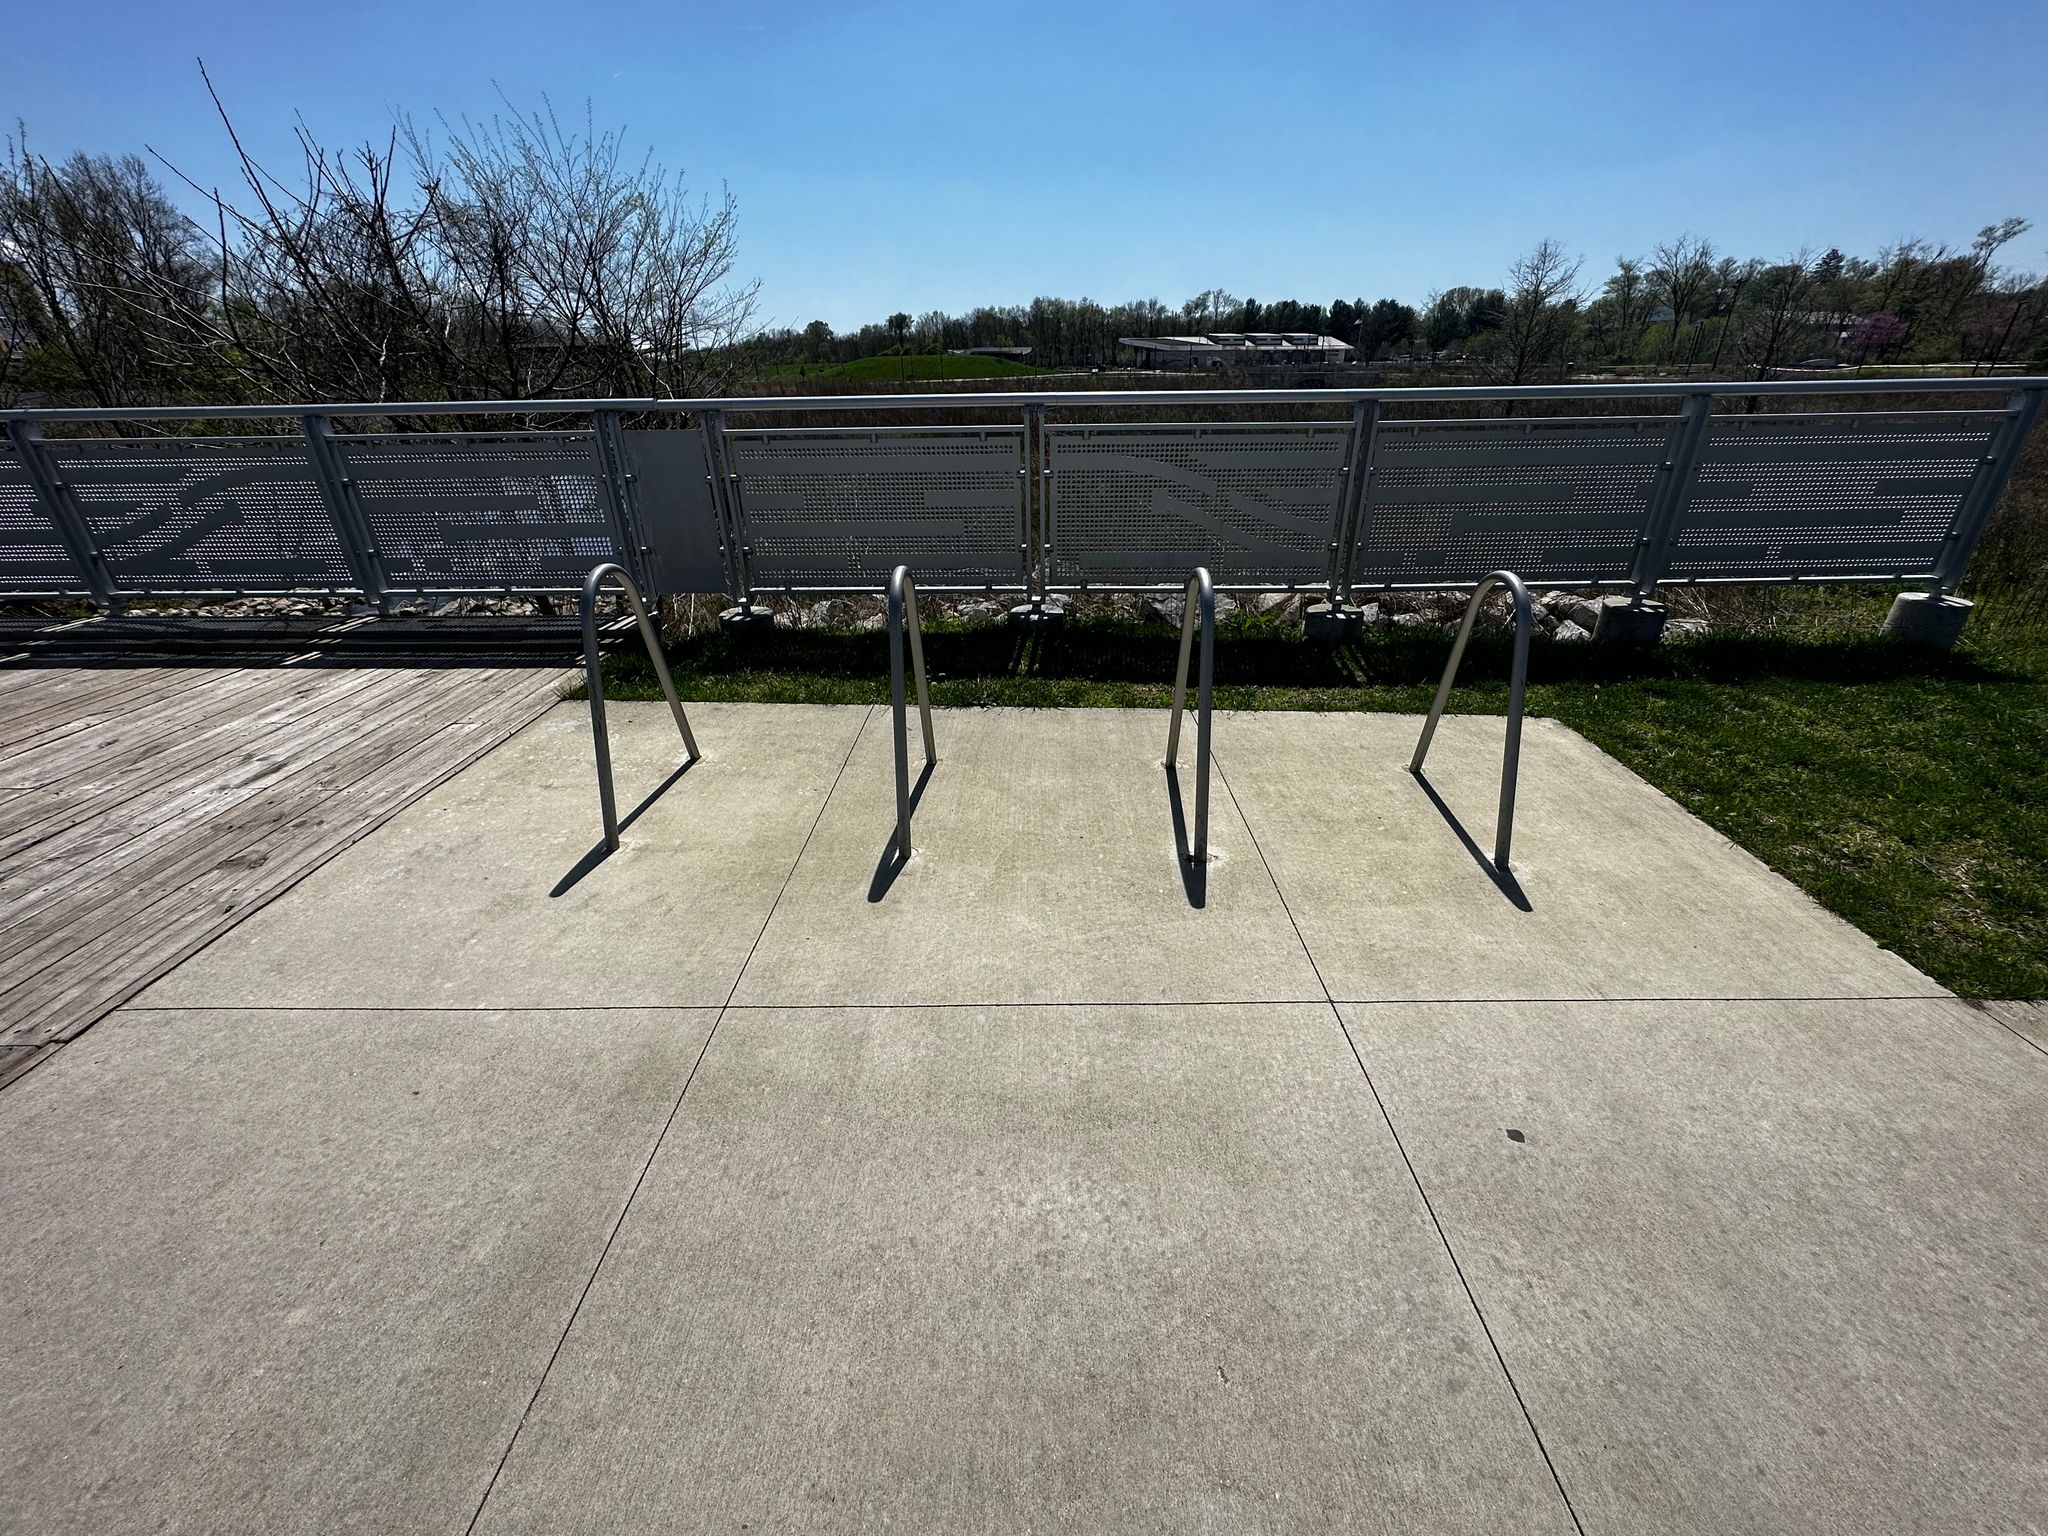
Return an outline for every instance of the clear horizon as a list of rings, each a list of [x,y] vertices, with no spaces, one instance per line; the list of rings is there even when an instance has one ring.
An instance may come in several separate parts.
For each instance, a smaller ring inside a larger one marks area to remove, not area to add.
[[[1778,257],[1802,247],[1867,255],[1905,236],[1965,246],[1981,225],[2016,214],[2038,226],[2002,254],[2009,266],[2048,268],[2048,157],[2043,155],[2048,6],[1996,3],[1953,17],[1910,5],[1733,5],[1684,17],[1595,4],[1543,12],[1488,2],[1419,16],[1379,6],[1046,5],[1028,14],[973,5],[611,5],[569,14],[528,0],[421,11],[372,2],[342,26],[316,12],[232,4],[177,9],[108,0],[90,27],[48,10],[17,18],[3,111],[44,155],[156,151],[200,183],[230,185],[234,159],[197,71],[202,56],[248,144],[273,171],[290,172],[297,117],[331,148],[385,138],[397,111],[473,119],[550,99],[564,119],[626,129],[628,147],[685,173],[693,189],[739,199],[739,280],[761,279],[761,322],[796,327],[821,317],[842,331],[885,316],[1059,297],[1181,302],[1210,287],[1266,301],[1394,297],[1416,305],[1440,286],[1501,284],[1510,261],[1548,235],[1566,243],[1596,282],[1615,259],[1691,230],[1733,255]],[[188,210],[199,200],[163,174]]]

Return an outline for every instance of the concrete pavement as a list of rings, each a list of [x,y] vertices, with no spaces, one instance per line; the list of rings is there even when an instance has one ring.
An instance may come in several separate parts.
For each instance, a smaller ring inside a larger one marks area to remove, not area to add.
[[[30,1530],[765,1530],[2026,1531],[2048,1523],[2048,1194],[2031,1153],[2048,1099],[2048,1054],[1846,927],[1566,730],[1530,722],[1512,888],[1485,870],[1501,722],[1447,720],[1431,759],[1433,796],[1403,773],[1413,718],[1232,714],[1217,721],[1216,865],[1194,886],[1176,868],[1160,713],[942,712],[912,863],[891,873],[887,711],[695,705],[706,761],[667,786],[601,860],[582,706],[565,705],[320,871],[0,1096],[0,1269],[17,1301],[0,1370],[0,1526]],[[622,808],[665,780],[678,756],[663,709],[613,706]]]

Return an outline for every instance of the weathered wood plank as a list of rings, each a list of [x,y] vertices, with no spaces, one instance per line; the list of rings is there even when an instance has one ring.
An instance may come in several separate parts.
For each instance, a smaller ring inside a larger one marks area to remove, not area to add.
[[[151,796],[36,850],[34,858],[16,859],[0,876],[0,956],[20,980],[14,957],[33,934],[23,934],[25,914],[31,928],[70,928],[76,923],[71,908],[110,896],[119,904],[129,887],[183,877],[193,859],[206,856],[208,842],[241,813],[243,804],[313,786],[323,766],[365,740],[373,756],[387,756],[419,737],[416,700],[395,688],[334,699],[295,721],[299,729],[206,766],[200,774],[168,777]]]
[[[154,680],[149,674],[109,675],[103,683],[43,694],[30,694],[17,708],[0,717],[0,741],[10,751],[64,735],[85,722],[113,719],[136,709],[153,708],[171,693],[201,690],[213,685],[218,678],[234,676],[239,673],[224,671],[173,684],[168,693],[160,672]]]
[[[223,672],[185,688],[189,673],[168,673],[153,720],[143,697],[130,697],[131,722],[95,725],[107,759],[71,805],[20,805],[51,796],[39,790],[0,797],[0,809],[69,821],[0,861],[0,1046],[10,1061],[48,1042],[67,1039],[551,706],[568,674],[554,669],[365,669],[342,673],[296,669]],[[90,735],[47,743],[53,753],[90,757]]]
[[[119,841],[122,828],[139,832],[177,813],[180,792],[226,781],[237,761],[253,761],[265,752],[263,727],[305,719],[341,703],[344,707],[376,686],[360,673],[304,674],[302,684],[253,715],[247,695],[230,711],[173,716],[159,731],[154,721],[141,721],[108,742],[107,761],[80,768],[49,788],[54,793],[35,806],[0,807],[0,891],[7,887],[4,864],[33,847],[41,869],[58,870],[78,860],[71,850],[81,839],[91,838],[102,848]]]

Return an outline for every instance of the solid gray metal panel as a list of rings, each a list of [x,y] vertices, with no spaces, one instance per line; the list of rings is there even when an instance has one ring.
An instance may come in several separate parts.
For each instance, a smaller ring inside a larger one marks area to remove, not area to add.
[[[83,574],[73,562],[58,531],[42,509],[32,481],[15,448],[0,441],[0,592],[24,595],[88,594],[91,589]]]
[[[1663,581],[1754,577],[1925,576],[1933,572],[2004,414],[1990,411],[1917,420],[1911,415],[1830,416],[1732,415],[1712,417],[1691,493],[1673,531]]]
[[[1354,428],[1347,422],[1255,425],[1048,425],[1044,434],[1048,476],[1046,585],[1058,588],[1185,585],[1190,566],[1205,566],[1217,588],[1312,587],[1328,581],[1344,487],[1344,470]]]
[[[1023,435],[1021,427],[744,430],[724,433],[727,466],[736,489],[741,539],[751,585],[761,588],[884,588],[897,565],[909,565],[923,589],[973,587],[1020,589],[1026,584],[1023,519]]]
[[[1669,417],[1558,421],[1504,419],[1407,422],[1380,420],[1375,440],[1372,484],[1358,526],[1350,582],[1366,587],[1441,579],[1447,585],[1470,584],[1489,571],[1511,569],[1532,583],[1623,579],[1631,570],[1675,424]]]
[[[637,565],[637,553],[622,550],[606,503],[591,432],[349,436],[335,438],[392,589],[434,591],[494,590],[579,592],[591,568],[606,561]]]
[[[638,515],[649,550],[650,577],[655,594],[714,593],[727,590],[728,582],[702,429],[681,430],[629,430],[622,434],[637,479]]]
[[[111,582],[121,593],[352,592],[358,589],[323,502],[305,441],[293,438],[61,439],[44,444],[52,465],[66,485],[103,558]]]

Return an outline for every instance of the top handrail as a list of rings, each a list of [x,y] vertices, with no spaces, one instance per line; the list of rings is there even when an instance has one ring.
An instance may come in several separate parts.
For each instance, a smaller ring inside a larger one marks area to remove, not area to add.
[[[1338,388],[1115,390],[805,396],[657,397],[466,401],[312,403],[198,406],[43,407],[0,410],[0,421],[49,422],[215,420],[259,420],[316,414],[330,416],[441,416],[614,412],[691,413],[706,412],[862,411],[974,407],[995,409],[1031,406],[1326,404],[1571,399],[1666,399],[1694,395],[1825,395],[2048,390],[2048,375],[1993,375],[1965,377],[1847,378],[1784,380],[1679,380],[1499,386],[1482,385]]]

